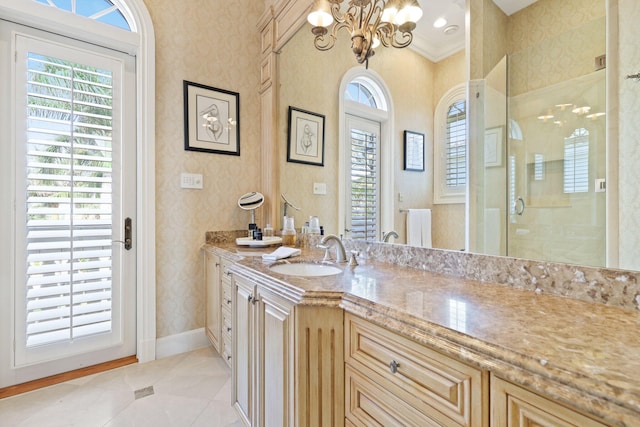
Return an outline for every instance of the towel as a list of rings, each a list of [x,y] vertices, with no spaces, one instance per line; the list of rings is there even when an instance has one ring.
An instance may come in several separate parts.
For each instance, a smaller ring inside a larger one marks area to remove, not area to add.
[[[430,248],[432,247],[431,226],[431,209],[408,209],[406,226],[407,228],[407,244],[411,246],[416,246]]]
[[[263,254],[262,256],[263,260],[268,261],[275,261],[286,258],[295,256],[299,256],[301,254],[301,250],[296,248],[282,246],[277,249],[273,252],[268,254]]]

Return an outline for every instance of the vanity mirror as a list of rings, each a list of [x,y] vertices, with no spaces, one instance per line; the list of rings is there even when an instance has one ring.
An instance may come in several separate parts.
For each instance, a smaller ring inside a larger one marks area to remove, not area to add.
[[[555,44],[546,44],[548,29],[533,27],[518,29],[518,25],[532,18],[523,14],[501,15],[491,0],[472,0],[468,6],[471,10],[471,29],[466,52],[457,54],[435,64],[407,49],[377,51],[369,66],[371,75],[380,76],[391,96],[392,117],[388,120],[389,127],[380,131],[383,137],[392,135],[393,149],[388,157],[381,157],[380,176],[393,186],[387,190],[387,208],[392,219],[378,231],[396,230],[400,235],[398,242],[404,242],[405,217],[401,209],[419,207],[433,208],[433,247],[458,250],[465,248],[486,253],[496,253],[477,244],[484,236],[488,206],[478,203],[469,211],[475,217],[470,223],[471,238],[465,243],[465,204],[433,205],[433,151],[434,107],[447,90],[458,84],[488,76],[489,72],[512,47],[505,42],[512,39],[517,49],[512,57],[520,55],[522,62],[509,62],[507,70],[510,74],[509,92],[517,85],[525,88],[521,94],[559,85],[557,69],[575,69],[562,42],[576,37],[576,32],[587,34],[588,39],[580,42],[582,58],[591,57],[587,71],[583,68],[580,75],[594,75],[594,58],[604,53],[607,24],[611,33],[611,19],[607,19],[604,0],[591,1],[587,7],[582,3],[539,0],[530,14],[556,16],[550,24],[557,27]],[[317,52],[312,48],[310,31],[307,24],[298,30],[281,49],[278,58],[277,142],[282,145],[286,138],[286,110],[289,105],[297,105],[326,115],[326,160],[324,169],[285,164],[282,155],[276,161],[279,171],[278,188],[300,202],[302,218],[310,212],[318,213],[329,230],[344,234],[337,207],[345,192],[339,185],[341,173],[339,142],[341,129],[340,122],[345,109],[340,95],[344,77],[354,65],[347,40],[340,40],[331,52]],[[476,181],[486,187],[471,188],[471,196],[481,199],[489,193],[501,198],[499,221],[505,235],[521,233],[513,224],[513,202],[523,198],[530,214],[536,212],[552,224],[557,213],[534,207],[536,198],[545,186],[534,180],[541,167],[549,177],[558,180],[557,168],[565,169],[564,160],[554,157],[536,162],[536,150],[518,148],[518,132],[530,132],[522,128],[524,121],[507,118],[505,104],[502,123],[473,122],[471,156],[475,158],[476,171],[482,168],[483,180]],[[606,179],[610,191],[596,195],[596,207],[582,207],[582,211],[596,211],[588,221],[602,221],[596,233],[591,231],[583,237],[599,238],[603,253],[597,261],[576,259],[555,259],[535,252],[510,254],[523,257],[595,265],[619,266],[617,259],[617,219],[616,162],[612,158],[615,139],[605,146],[601,142],[609,137],[606,123],[616,125],[614,115],[600,115],[589,119],[601,124],[597,134],[599,147],[592,150],[600,162],[588,173],[589,194],[595,194],[596,179]],[[406,128],[426,135],[426,172],[405,176],[402,170],[402,133]],[[484,157],[473,151],[485,147],[476,139],[487,131],[501,149],[500,158],[486,164]],[[509,187],[509,153],[518,155],[522,165],[518,187]],[[550,108],[558,108],[563,102],[550,103],[537,100],[535,120]],[[599,93],[594,96],[603,102],[606,79],[602,70]],[[556,139],[562,146],[581,125]],[[315,183],[326,184],[327,194],[314,194]],[[501,184],[484,182],[490,175],[500,176]],[[527,64],[547,71],[547,75],[532,73]],[[508,254],[505,242],[498,245],[499,254]],[[579,238],[583,227],[568,227]],[[551,55],[544,63],[539,62],[542,52]],[[582,99],[571,100],[573,110]],[[540,66],[555,62],[555,69]],[[392,179],[384,179],[385,166]],[[597,113],[607,113],[603,107],[598,107]],[[581,14],[575,15],[575,7],[581,8]],[[515,198],[509,198],[513,188],[516,192]],[[549,120],[549,127],[560,127]],[[604,223],[605,210],[610,221]],[[551,10],[555,4],[562,10]],[[536,80],[526,81],[533,74]],[[564,188],[558,191],[562,199]],[[496,109],[489,109],[490,116]]]

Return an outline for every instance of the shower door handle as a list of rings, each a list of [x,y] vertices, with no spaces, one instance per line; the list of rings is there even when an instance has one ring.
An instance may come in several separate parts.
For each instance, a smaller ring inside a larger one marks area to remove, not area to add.
[[[523,198],[522,197],[518,197],[515,203],[515,213],[520,216],[522,216],[525,210],[525,203]]]

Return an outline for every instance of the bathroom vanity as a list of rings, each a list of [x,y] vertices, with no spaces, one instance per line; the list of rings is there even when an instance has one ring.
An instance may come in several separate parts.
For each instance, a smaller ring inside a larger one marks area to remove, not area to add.
[[[345,425],[349,426],[386,425],[503,426],[507,425],[582,426],[640,426],[640,312],[448,275],[363,258],[355,268],[341,263],[342,274],[320,277],[289,276],[274,272],[260,257],[239,257],[231,245],[206,245],[205,252],[227,259],[231,287],[233,402],[247,425]],[[304,249],[301,259],[320,260],[323,253]]]

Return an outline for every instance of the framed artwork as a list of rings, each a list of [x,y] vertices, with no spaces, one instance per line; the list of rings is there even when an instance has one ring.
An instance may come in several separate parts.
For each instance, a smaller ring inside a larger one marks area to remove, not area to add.
[[[502,166],[502,126],[485,130],[484,149],[485,166],[488,167]]]
[[[409,171],[425,171],[425,143],[424,134],[405,130],[404,133],[404,170]]]
[[[228,91],[187,81],[183,81],[184,103],[185,150],[232,155],[240,156],[239,107],[239,93]]]
[[[303,110],[291,106],[289,107],[288,130],[287,161],[318,166],[324,166],[324,144],[325,116],[323,115]]]

